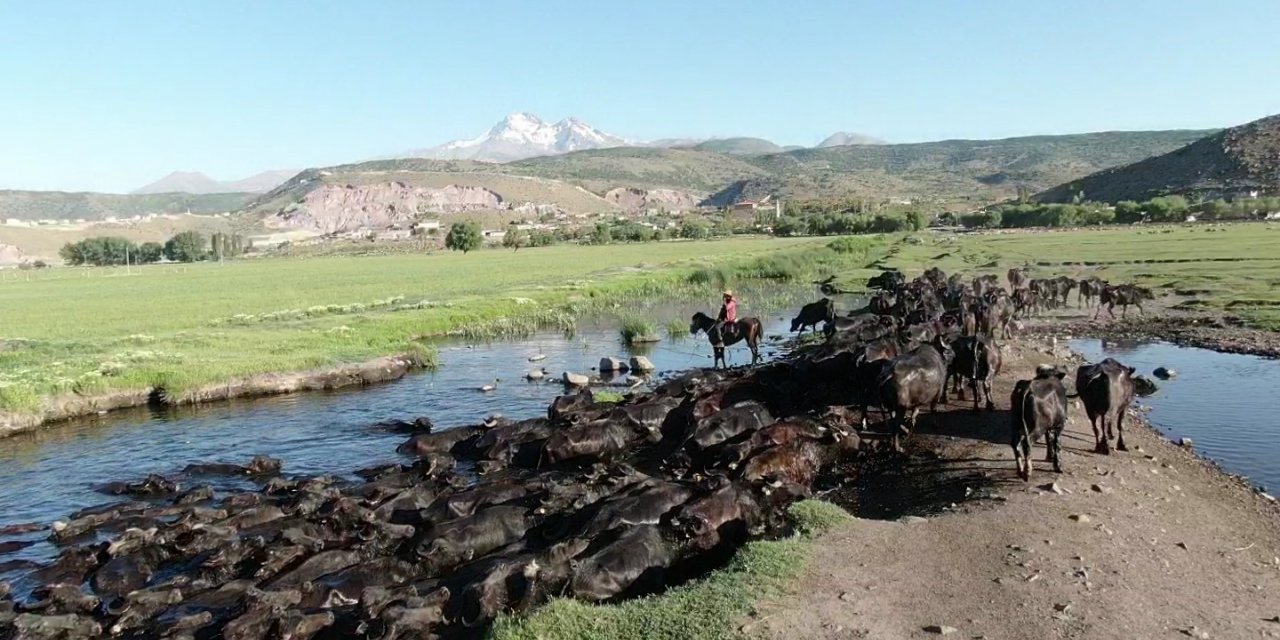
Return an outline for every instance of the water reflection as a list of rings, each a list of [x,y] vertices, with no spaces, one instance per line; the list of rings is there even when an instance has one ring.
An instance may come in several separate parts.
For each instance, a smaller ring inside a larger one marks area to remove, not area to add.
[[[1203,349],[1179,347],[1175,345],[1127,340],[1075,340],[1071,346],[1093,361],[1111,356],[1151,378],[1154,368],[1164,367],[1178,371],[1176,379],[1156,382],[1161,388],[1155,395],[1141,400],[1141,404],[1152,407],[1148,419],[1171,438],[1190,437],[1200,451],[1221,464],[1226,470],[1248,476],[1258,484],[1274,488],[1280,486],[1280,466],[1274,463],[1280,456],[1280,426],[1274,419],[1274,392],[1280,385],[1280,362],[1249,355],[1225,354]]]

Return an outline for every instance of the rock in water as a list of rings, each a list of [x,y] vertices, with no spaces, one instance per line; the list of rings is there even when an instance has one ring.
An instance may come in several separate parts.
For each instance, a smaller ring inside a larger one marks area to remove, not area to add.
[[[1164,367],[1158,367],[1153,371],[1153,375],[1157,378],[1163,380],[1167,380],[1177,377],[1177,372],[1175,370]]]
[[[630,367],[633,371],[640,372],[650,372],[656,370],[656,366],[646,357],[637,355],[630,358]]]
[[[574,387],[587,387],[590,383],[590,379],[585,375],[568,372],[564,372],[563,376],[563,380],[566,385]]]
[[[621,359],[609,357],[601,358],[598,368],[600,372],[622,372],[628,370],[628,366]]]

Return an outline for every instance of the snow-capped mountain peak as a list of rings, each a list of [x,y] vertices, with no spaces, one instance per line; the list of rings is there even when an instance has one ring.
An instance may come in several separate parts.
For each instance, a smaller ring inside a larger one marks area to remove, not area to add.
[[[548,123],[530,113],[515,111],[477,138],[453,141],[439,146],[411,152],[414,156],[444,159],[467,159],[498,162],[506,162],[530,157],[560,154],[579,150],[621,146],[627,144],[626,140],[603,132],[574,117],[565,118],[553,124]]]

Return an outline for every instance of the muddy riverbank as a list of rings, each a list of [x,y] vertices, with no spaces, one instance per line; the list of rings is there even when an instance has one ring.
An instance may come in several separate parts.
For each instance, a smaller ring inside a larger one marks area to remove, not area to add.
[[[310,391],[339,389],[362,386],[399,379],[412,371],[422,369],[427,362],[420,355],[411,353],[378,358],[364,362],[302,372],[266,373],[201,387],[195,390],[174,395],[159,387],[92,395],[67,394],[43,400],[41,409],[35,413],[0,412],[0,439],[72,419],[150,405],[178,407],[241,398],[251,398]]]
[[[1280,510],[1274,501],[1143,423],[1141,412],[1131,412],[1125,431],[1131,450],[1104,456],[1093,453],[1093,435],[1078,401],[1072,401],[1064,444],[1064,474],[1053,474],[1043,460],[1044,447],[1035,447],[1036,472],[1029,484],[1017,479],[1008,438],[1008,398],[1013,381],[1043,362],[1074,366],[1081,358],[1048,341],[1026,339],[1007,347],[1005,373],[997,379],[997,412],[975,414],[954,400],[943,412],[925,418],[908,465],[885,473],[870,472],[827,498],[860,508],[861,519],[821,536],[805,576],[791,591],[797,595],[762,602],[757,615],[741,623],[758,635],[780,638],[931,638],[944,631],[961,638],[1280,638]]]

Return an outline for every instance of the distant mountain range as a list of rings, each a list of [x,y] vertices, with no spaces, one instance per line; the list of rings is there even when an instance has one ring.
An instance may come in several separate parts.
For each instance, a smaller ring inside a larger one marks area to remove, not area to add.
[[[299,172],[292,169],[281,169],[265,171],[236,181],[217,181],[202,173],[176,171],[156,181],[134,190],[129,193],[135,195],[169,193],[210,194],[221,193],[266,193]]]
[[[817,146],[817,148],[823,148],[839,146],[858,145],[879,145],[888,144],[885,140],[862,134],[850,132],[837,132],[822,140]]]
[[[549,211],[579,214],[686,209],[696,204],[721,206],[770,196],[786,200],[858,198],[869,202],[908,201],[931,207],[958,206],[966,210],[1029,192],[1034,193],[1108,167],[1120,166],[1176,149],[1216,131],[1132,131],[1011,138],[996,140],[954,140],[909,144],[862,144],[776,151],[767,140],[732,138],[664,148],[627,146],[584,150],[501,163],[419,158],[397,158],[306,170],[245,206],[246,213],[273,228],[304,229],[323,233],[377,228],[389,224],[406,224],[427,212],[443,218],[489,212],[528,212],[529,217]]]
[[[477,138],[451,141],[434,147],[411,150],[399,156],[448,160],[471,160],[502,163],[587,150],[621,147],[688,148],[734,155],[748,155],[780,152],[801,148],[797,146],[781,146],[766,139],[750,137],[704,138],[669,138],[646,142],[632,140],[604,132],[578,119],[570,117],[550,124],[530,113],[518,112],[509,115]],[[838,144],[885,144],[880,140],[861,134],[841,132],[829,136],[818,146],[834,146]]]
[[[782,146],[766,139],[750,137],[704,138],[669,138],[646,142],[633,140],[604,132],[572,116],[550,124],[532,113],[516,112],[507,116],[478,137],[452,141],[430,147],[414,149],[384,157],[388,159],[408,157],[447,160],[469,160],[498,163],[507,163],[531,158],[558,155],[580,151],[621,147],[688,148],[729,155],[756,155],[789,151],[804,148],[799,146]],[[273,170],[235,181],[217,181],[200,172],[175,172],[135,190],[130,194],[186,193],[195,194],[230,193],[265,193],[297,174],[297,170]],[[845,145],[886,144],[883,140],[857,133],[837,132],[823,140],[817,148]]]

